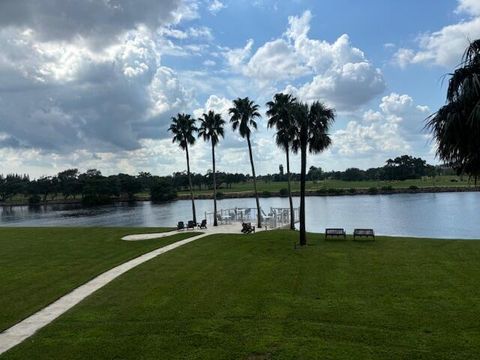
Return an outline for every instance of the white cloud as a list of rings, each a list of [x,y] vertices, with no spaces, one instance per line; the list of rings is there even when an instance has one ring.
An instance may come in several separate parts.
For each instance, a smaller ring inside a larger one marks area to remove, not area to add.
[[[424,155],[429,155],[429,149],[427,145],[427,137],[421,134],[425,118],[428,116],[429,111],[428,107],[416,105],[410,96],[393,93],[383,97],[378,110],[369,110],[364,113],[360,121],[353,120],[348,123],[345,129],[335,131],[332,136],[333,140],[332,153],[350,157],[359,158],[373,156],[383,159],[387,157],[410,152],[414,149],[417,153],[420,149],[424,149]]]
[[[457,13],[466,13],[472,15],[480,15],[480,2],[476,0],[461,0],[457,1],[459,2],[458,6],[456,10]]]
[[[235,70],[241,72],[245,61],[247,59],[250,57],[252,48],[254,43],[253,39],[249,39],[244,47],[242,48],[231,49],[225,52],[225,57],[229,65]]]
[[[10,136],[9,144],[62,153],[81,149],[94,148],[98,151],[106,151],[139,148],[142,137],[165,136],[161,131],[169,114],[189,107],[193,96],[182,87],[173,71],[160,65],[161,56],[149,30],[143,27],[128,32],[115,44],[101,51],[94,51],[77,43],[67,44],[60,42],[38,42],[27,32],[17,36],[8,29],[0,31],[0,42],[3,50],[0,56],[0,74],[6,73],[6,81],[2,81],[0,100],[0,130]],[[145,131],[152,128],[157,131]]]
[[[418,45],[416,49],[400,48],[394,55],[393,62],[401,67],[405,67],[410,64],[426,63],[444,66],[449,68],[457,66],[460,62],[463,54],[470,41],[480,38],[480,2],[476,0],[460,0],[456,12],[461,13],[466,13],[470,18],[444,27],[440,30],[420,35],[417,41]]]
[[[220,1],[218,0],[215,0],[211,1],[208,7],[208,9],[211,13],[215,15],[216,14],[220,11],[226,7],[226,5]]]
[[[305,101],[321,99],[340,110],[352,110],[366,103],[385,90],[385,83],[381,71],[372,65],[361,50],[352,46],[349,37],[345,34],[341,36],[333,43],[309,38],[310,23],[313,15],[307,10],[301,17],[289,16],[289,26],[283,37],[265,43],[251,56],[253,42],[249,41],[244,48],[230,50],[225,53],[228,62],[233,70],[253,79],[262,87],[285,84],[286,91],[295,93],[298,97]],[[292,85],[293,81],[303,78],[308,75],[314,76],[311,81],[299,86]]]

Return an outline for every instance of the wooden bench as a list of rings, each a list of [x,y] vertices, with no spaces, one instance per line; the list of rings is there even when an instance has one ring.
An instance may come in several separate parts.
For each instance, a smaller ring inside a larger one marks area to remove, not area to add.
[[[370,237],[374,238],[371,240],[375,240],[375,235],[373,229],[354,229],[353,238],[354,236],[353,240],[356,240],[357,237]]]
[[[325,240],[326,240],[330,237],[335,238],[339,237],[343,237],[343,239],[346,239],[346,233],[344,229],[342,228],[326,228],[325,233]]]

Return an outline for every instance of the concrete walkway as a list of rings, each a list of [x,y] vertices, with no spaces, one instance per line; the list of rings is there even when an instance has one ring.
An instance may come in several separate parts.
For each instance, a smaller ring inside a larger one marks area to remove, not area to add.
[[[135,235],[129,235],[122,238],[122,240],[129,241],[139,241],[152,239],[156,239],[181,233],[189,232],[194,231],[200,231],[208,235],[217,234],[241,234],[241,224],[235,223],[231,224],[220,225],[216,227],[210,226],[206,229],[196,230],[184,230],[178,231],[176,230],[168,232],[162,233],[154,233]],[[260,229],[256,228],[256,232],[266,231],[265,227]]]
[[[209,235],[208,233],[203,233],[196,236],[183,240],[174,243],[152,251],[138,257],[122,264],[105,272],[67,294],[51,304],[1,333],[0,334],[0,355],[23,341],[67,311],[93,293],[121,275],[135,267],[148,261],[162,254],[192,242]],[[175,231],[164,234],[155,234],[154,238],[163,237],[179,233]]]

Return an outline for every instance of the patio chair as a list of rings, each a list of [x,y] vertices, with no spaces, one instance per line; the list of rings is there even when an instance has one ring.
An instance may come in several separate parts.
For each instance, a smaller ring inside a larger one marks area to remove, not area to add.
[[[200,229],[207,229],[207,220],[205,219],[204,218],[199,226]]]
[[[196,223],[192,220],[188,221],[187,225],[187,229],[194,229],[196,227]]]
[[[178,231],[183,230],[185,229],[185,225],[183,221],[179,221],[177,225],[177,229]]]

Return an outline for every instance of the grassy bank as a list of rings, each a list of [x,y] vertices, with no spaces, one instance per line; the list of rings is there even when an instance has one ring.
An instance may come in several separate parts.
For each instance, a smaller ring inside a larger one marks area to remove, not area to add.
[[[319,191],[325,191],[337,189],[343,189],[348,193],[349,189],[362,190],[367,190],[371,188],[375,188],[380,191],[383,189],[398,190],[407,190],[412,187],[420,189],[449,188],[474,188],[474,184],[466,178],[462,178],[455,176],[441,176],[434,179],[415,179],[400,181],[378,181],[374,180],[356,181],[331,180],[311,181],[307,181],[306,186],[306,190],[314,192]],[[276,193],[283,189],[287,189],[287,182],[274,182],[258,181],[257,186],[259,193],[267,192]],[[225,194],[234,193],[253,193],[253,183],[250,182],[232,184],[231,188],[224,185],[219,191]],[[196,187],[195,194],[202,195],[211,195],[213,190],[205,189],[200,190]],[[300,189],[300,182],[292,181],[292,191],[297,193]],[[179,192],[179,195],[188,195],[188,192]]]
[[[300,250],[292,249],[298,234],[286,231],[276,231],[249,236],[223,235],[212,236],[165,254],[131,271],[99,291],[24,343],[4,355],[3,359],[159,359],[475,359],[480,352],[480,241],[452,241],[379,237],[376,242],[361,243],[349,241],[325,242],[321,235],[310,235],[310,246]]]
[[[145,242],[132,242],[120,241],[121,237],[127,234],[168,230],[164,228],[159,229],[145,228],[0,228],[0,331],[1,331],[39,310],[58,298],[106,270],[144,253],[181,238],[185,238],[189,234],[181,234],[173,238],[156,240]]]

